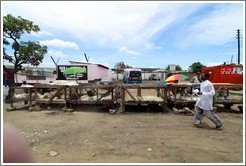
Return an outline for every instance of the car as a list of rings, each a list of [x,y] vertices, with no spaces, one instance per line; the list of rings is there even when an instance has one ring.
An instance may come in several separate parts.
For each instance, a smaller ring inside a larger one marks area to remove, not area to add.
[[[156,74],[152,74],[149,76],[149,80],[160,80],[160,77]]]
[[[113,79],[108,77],[105,77],[100,80],[100,84],[112,84],[113,83]]]
[[[125,70],[124,68],[123,77],[123,82],[126,84],[141,84],[142,82],[142,73],[141,69],[137,68],[126,68]]]

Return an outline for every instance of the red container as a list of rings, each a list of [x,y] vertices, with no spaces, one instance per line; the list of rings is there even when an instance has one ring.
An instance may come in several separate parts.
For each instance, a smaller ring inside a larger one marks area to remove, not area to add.
[[[202,68],[201,73],[209,73],[210,75],[209,80],[213,83],[226,83],[239,84],[243,84],[243,65],[218,65],[220,66],[216,66],[206,67]]]

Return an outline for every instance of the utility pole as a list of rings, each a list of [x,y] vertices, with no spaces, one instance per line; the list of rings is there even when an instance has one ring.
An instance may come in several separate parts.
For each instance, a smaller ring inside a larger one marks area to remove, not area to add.
[[[230,64],[234,63],[233,62],[233,56],[232,54]]]
[[[238,46],[238,64],[240,64],[240,30],[238,28],[237,32]]]

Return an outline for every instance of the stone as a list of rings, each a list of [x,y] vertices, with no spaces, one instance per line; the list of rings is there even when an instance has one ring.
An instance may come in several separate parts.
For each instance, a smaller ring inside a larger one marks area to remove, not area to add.
[[[13,107],[9,106],[11,107],[6,108],[6,111],[12,111],[16,110],[16,107],[12,106]]]
[[[116,113],[116,110],[114,109],[109,109],[109,113],[114,114]]]
[[[70,108],[66,110],[68,111],[66,112],[71,112],[75,110]]]
[[[57,155],[59,154],[55,151],[50,151],[49,154],[52,158],[53,157]]]

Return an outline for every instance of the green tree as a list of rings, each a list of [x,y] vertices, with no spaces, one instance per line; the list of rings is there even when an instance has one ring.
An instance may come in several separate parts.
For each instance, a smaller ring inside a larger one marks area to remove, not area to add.
[[[183,68],[178,65],[176,65],[176,69],[177,71],[181,71],[182,69]]]
[[[125,68],[132,68],[132,67],[128,65],[121,61],[121,62],[116,63],[116,64],[114,68],[117,74],[117,81],[119,79],[118,76],[119,73],[122,73]]]
[[[205,66],[199,62],[195,62],[190,66],[189,67],[189,71],[192,72],[196,72],[194,73],[200,72],[203,67],[207,67]]]
[[[121,61],[121,62],[116,63],[115,67],[113,68],[118,71],[122,71],[126,68],[132,68],[132,67],[128,65]]]
[[[4,64],[3,67],[4,69],[9,76],[9,87],[11,87],[15,86],[14,75],[15,74],[22,69],[22,65],[25,64],[30,64],[34,66],[38,66],[42,61],[44,57],[44,56],[47,52],[47,46],[43,46],[38,43],[40,42],[34,41],[22,41],[21,38],[25,33],[29,34],[33,32],[37,32],[40,31],[39,27],[32,22],[19,16],[15,17],[10,14],[9,14],[3,17],[3,43],[6,47],[6,45],[10,45],[13,50],[13,55],[8,55],[5,48],[3,48],[4,53],[3,55],[3,59],[7,60],[9,63],[13,64],[13,69],[8,69]],[[9,91],[7,96],[6,97],[6,102],[8,102],[13,98],[14,90],[14,89],[9,88]]]

